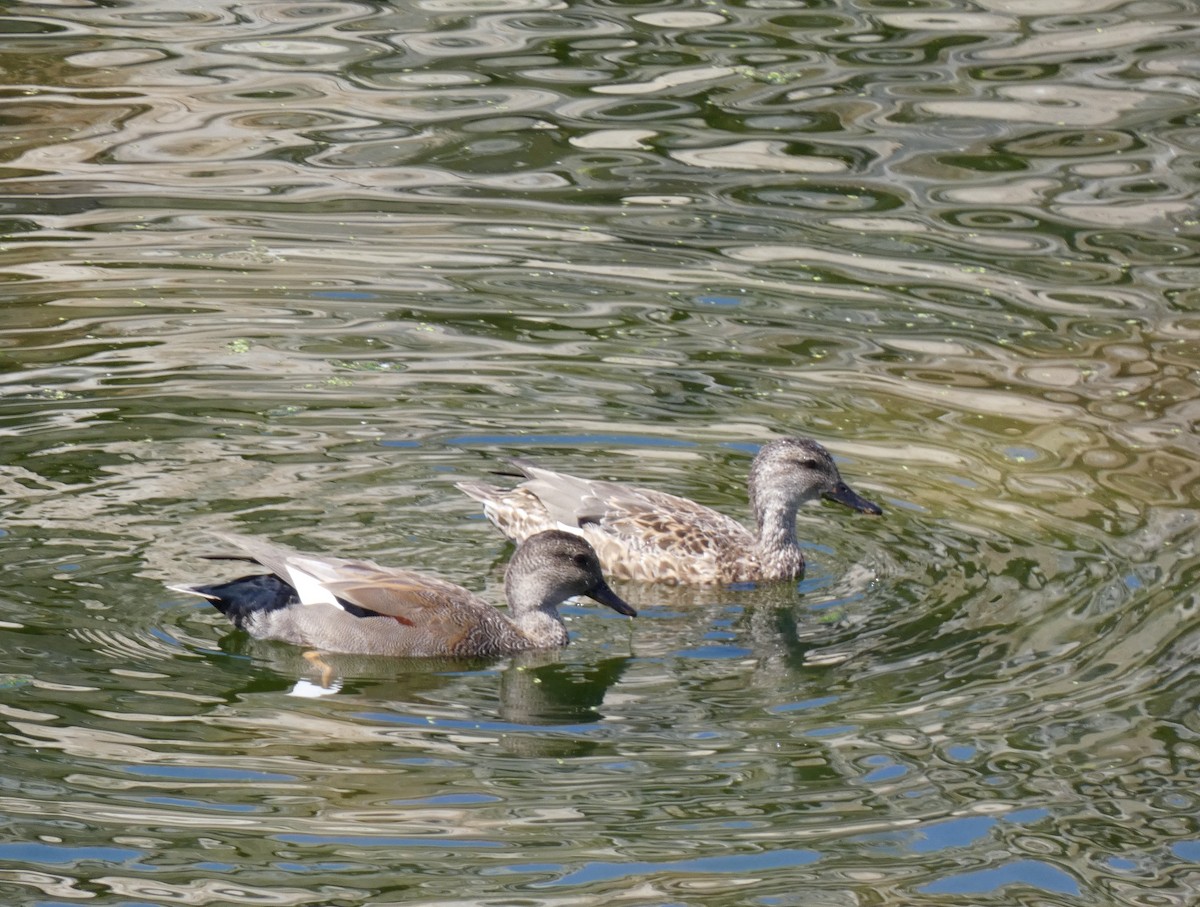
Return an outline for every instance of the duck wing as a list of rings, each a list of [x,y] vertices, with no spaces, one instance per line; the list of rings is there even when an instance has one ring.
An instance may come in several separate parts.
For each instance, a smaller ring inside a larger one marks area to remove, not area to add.
[[[477,622],[481,615],[499,615],[495,608],[466,589],[450,582],[412,571],[379,569],[374,571],[344,571],[340,577],[325,581],[324,586],[338,599],[379,615],[390,617],[403,624],[414,626],[442,623],[452,625]]]
[[[345,609],[347,603],[374,614],[396,618],[403,623],[416,623],[418,618],[428,620],[433,613],[443,610],[452,615],[464,616],[484,610],[496,613],[493,607],[464,588],[448,581],[413,571],[384,567],[371,561],[315,556],[301,553],[287,547],[255,538],[228,533],[215,533],[215,537],[239,551],[233,558],[251,560],[268,569],[295,589],[302,605],[324,603]]]
[[[514,462],[529,478],[519,486],[537,497],[552,519],[568,527],[582,529],[591,526],[633,548],[652,549],[672,556],[689,557],[701,556],[712,548],[714,542],[751,546],[754,542],[754,536],[738,522],[711,508],[672,494],[605,481],[584,479],[540,468],[523,461]]]

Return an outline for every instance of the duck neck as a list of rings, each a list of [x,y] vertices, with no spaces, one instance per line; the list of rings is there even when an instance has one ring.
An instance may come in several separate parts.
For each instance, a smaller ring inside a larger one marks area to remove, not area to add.
[[[569,635],[556,607],[563,597],[556,594],[556,590],[549,588],[535,576],[527,574],[518,576],[510,569],[505,581],[505,591],[509,606],[510,618],[519,630],[537,647],[550,647],[567,645]]]
[[[795,535],[795,524],[799,502],[773,502],[766,504],[759,504],[756,508],[757,531],[756,555],[765,572],[771,577],[788,577],[796,575],[803,569],[803,556]]]

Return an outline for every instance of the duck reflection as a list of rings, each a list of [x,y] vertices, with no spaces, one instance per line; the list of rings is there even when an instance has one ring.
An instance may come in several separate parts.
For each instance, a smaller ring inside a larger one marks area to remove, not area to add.
[[[404,658],[322,653],[320,666],[293,649],[256,640],[236,631],[220,639],[220,650],[229,655],[251,658],[267,670],[242,674],[241,694],[284,692],[294,696],[316,698],[338,694],[359,696],[383,703],[436,699],[467,675],[498,675],[497,725],[549,727],[595,723],[605,718],[602,707],[609,689],[619,682],[632,659],[627,655],[607,657],[591,663],[568,659],[567,650],[529,650],[504,658]],[[487,717],[473,723],[489,724]],[[246,671],[241,665],[232,674]]]

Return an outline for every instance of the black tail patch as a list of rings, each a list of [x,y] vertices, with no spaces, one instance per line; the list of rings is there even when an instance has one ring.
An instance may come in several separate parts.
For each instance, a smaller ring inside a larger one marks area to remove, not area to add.
[[[280,578],[271,574],[255,574],[222,583],[192,587],[197,593],[212,597],[208,600],[239,629],[246,629],[247,620],[253,615],[298,605],[300,601],[294,589]]]

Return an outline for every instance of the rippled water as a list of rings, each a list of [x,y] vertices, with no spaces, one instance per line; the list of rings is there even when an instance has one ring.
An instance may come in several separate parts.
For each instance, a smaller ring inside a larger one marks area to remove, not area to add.
[[[15,904],[283,904],[1192,905],[1200,888],[1198,580],[1200,5],[1180,0],[647,3],[496,0],[218,4],[79,0],[0,9],[0,299],[0,565],[0,902]],[[213,574],[197,557],[207,529],[241,529],[316,549],[427,569],[499,599],[505,544],[452,485],[518,453],[578,473],[639,481],[744,515],[747,455],[766,438],[797,432],[827,443],[855,488],[886,507],[879,521],[816,505],[801,516],[811,569],[801,584],[736,590],[619,587],[643,612],[634,623],[585,605],[568,607],[570,649],[494,663],[430,664],[337,658],[337,692],[320,690],[301,652],[232,634],[219,616],[163,587]]]

